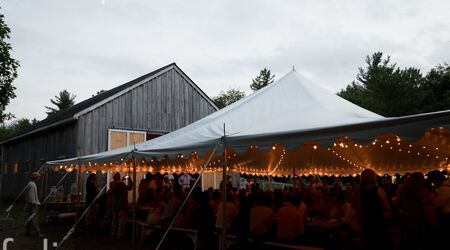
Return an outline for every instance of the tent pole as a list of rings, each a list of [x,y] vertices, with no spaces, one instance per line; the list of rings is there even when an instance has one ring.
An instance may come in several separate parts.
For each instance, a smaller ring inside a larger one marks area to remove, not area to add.
[[[187,202],[188,199],[195,188],[199,180],[199,178],[197,178],[195,182],[189,192],[185,199],[178,210],[172,221],[169,226],[166,230],[162,238],[158,244],[156,248],[156,250],[160,250],[159,249],[161,246],[168,233],[172,227],[175,222],[176,219],[184,206]],[[216,151],[219,145],[219,142],[215,147],[205,164],[201,167],[201,171],[199,175],[203,174],[203,173],[207,166],[210,162]]]
[[[136,181],[137,183],[136,176],[136,160],[134,154],[134,148],[132,155],[133,176],[133,202],[132,225],[132,249],[136,248],[135,247],[135,243],[136,227],[136,207],[137,209],[136,202]]]
[[[106,185],[104,185],[92,202],[84,211],[83,213],[78,219],[69,231],[68,231],[59,244],[58,244],[56,249],[59,249],[66,240],[74,233],[75,229],[78,224],[83,218],[87,212],[88,212],[91,207],[103,193],[106,188]]]
[[[223,140],[223,149],[224,147],[222,166],[222,185],[223,183],[222,190],[222,231],[221,244],[220,248],[221,250],[225,250],[226,248],[226,229],[225,224],[226,202],[227,191],[226,174],[226,143],[225,136],[226,138],[225,131],[225,122],[223,125],[223,133],[224,131]]]

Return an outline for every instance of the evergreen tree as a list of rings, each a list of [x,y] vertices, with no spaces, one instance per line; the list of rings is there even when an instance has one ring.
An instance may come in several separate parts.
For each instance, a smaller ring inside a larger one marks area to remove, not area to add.
[[[64,91],[59,92],[59,94],[55,96],[55,99],[51,99],[50,101],[54,106],[55,104],[56,108],[47,106],[45,106],[47,115],[50,116],[58,112],[59,111],[66,109],[74,105],[75,101],[76,95],[72,94],[66,90],[62,90]]]
[[[400,69],[394,64],[390,63],[390,57],[383,58],[382,52],[378,52],[366,57],[366,68],[360,68],[355,81],[339,92],[338,95],[364,108],[384,116],[393,117],[414,114],[423,112],[426,105],[426,91],[424,87],[425,80],[419,69],[411,68]]]
[[[252,79],[252,83],[250,86],[250,88],[254,91],[256,91],[272,83],[273,83],[275,75],[272,75],[270,70],[269,70],[265,68],[262,70],[261,70],[259,75],[254,79]]]

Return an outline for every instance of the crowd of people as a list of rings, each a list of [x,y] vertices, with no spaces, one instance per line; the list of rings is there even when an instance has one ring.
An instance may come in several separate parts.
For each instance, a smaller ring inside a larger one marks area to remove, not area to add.
[[[175,219],[174,227],[194,229],[199,231],[198,248],[213,249],[217,246],[216,239],[222,228],[226,228],[228,234],[236,235],[239,240],[245,241],[249,238],[258,239],[270,239],[282,242],[294,243],[303,242],[308,239],[308,224],[320,221],[339,221],[339,230],[335,236],[341,241],[356,239],[360,242],[359,247],[366,249],[430,249],[449,237],[450,213],[450,180],[444,173],[436,171],[425,176],[420,172],[396,176],[395,180],[390,176],[378,177],[373,170],[365,169],[357,178],[347,177],[343,178],[335,177],[320,178],[316,176],[300,178],[295,187],[286,187],[282,189],[268,190],[259,189],[258,180],[252,180],[250,185],[241,189],[233,188],[228,179],[224,213],[222,202],[222,188],[216,189],[210,188],[204,191],[197,187],[190,186],[195,179],[188,175],[175,176],[169,175],[152,175],[148,173],[139,183],[136,215],[138,220],[154,225],[168,226]],[[132,180],[128,177],[122,177],[117,172],[104,199],[103,211],[111,218],[111,236],[121,238],[125,233],[125,222],[131,207],[128,202],[128,192],[132,186]],[[188,200],[179,215],[174,217],[185,199]],[[190,187],[194,189],[188,198]],[[92,185],[89,190],[96,192]]]

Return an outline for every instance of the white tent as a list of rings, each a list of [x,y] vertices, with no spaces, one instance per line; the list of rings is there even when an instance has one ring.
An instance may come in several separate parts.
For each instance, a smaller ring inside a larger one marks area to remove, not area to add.
[[[402,173],[406,171],[426,171],[449,166],[448,161],[450,150],[450,110],[440,112],[395,118],[385,118],[361,108],[301,78],[297,72],[292,71],[276,82],[231,105],[181,129],[155,139],[130,147],[77,158],[48,162],[55,169],[101,170],[130,171],[132,165],[127,165],[129,159],[133,156],[133,178],[136,179],[136,172],[184,172],[219,171],[228,167],[236,172],[267,175],[289,175],[298,168],[297,174],[356,174],[366,167],[374,168],[379,174],[388,173]],[[135,191],[132,200],[136,201]],[[71,235],[71,229],[65,239]],[[159,246],[167,234],[168,228]],[[222,171],[223,178],[226,171]]]
[[[166,153],[180,153],[188,149],[203,148],[203,144],[208,148],[224,135],[223,127],[225,123],[225,132],[227,137],[248,136],[259,134],[270,134],[290,131],[307,130],[346,125],[383,119],[383,117],[355,105],[304,79],[295,71],[291,71],[287,75],[270,85],[206,117],[178,130],[155,139],[136,145],[137,151],[160,151]],[[96,154],[80,158],[90,161],[106,158],[110,156],[123,155],[131,151],[134,147],[128,147],[120,149]],[[76,158],[56,162],[71,162]]]
[[[449,128],[450,121],[450,111],[440,112],[396,118],[385,118],[355,105],[304,79],[296,71],[292,71],[272,84],[192,124],[171,133],[135,146],[134,155],[138,158],[154,157],[159,158],[167,154],[171,158],[177,155],[189,155],[193,152],[203,155],[225,138],[226,147],[233,150],[233,156],[244,154],[251,146],[257,146],[259,150],[268,152],[274,144],[281,144],[291,151],[295,151],[306,142],[328,147],[335,141],[341,138],[350,137],[353,143],[367,144],[383,133],[391,133],[405,140],[416,140],[422,137],[426,131],[433,127],[441,126]],[[49,165],[56,165],[85,164],[86,166],[107,165],[131,155],[134,147],[128,147],[120,149],[82,157],[50,162]],[[245,161],[255,163],[255,160],[250,161],[244,158],[237,165],[242,166]],[[182,166],[179,160],[170,162],[174,166]],[[256,166],[264,169],[263,163]],[[202,160],[196,163],[204,163],[206,156]],[[357,165],[354,160],[351,166]]]

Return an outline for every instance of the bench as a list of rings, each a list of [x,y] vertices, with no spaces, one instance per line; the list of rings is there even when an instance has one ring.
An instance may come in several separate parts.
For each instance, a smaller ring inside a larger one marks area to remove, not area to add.
[[[143,242],[145,234],[145,233],[144,229],[148,229],[153,230],[158,229],[167,230],[168,227],[166,227],[158,225],[151,225],[144,221],[137,220],[135,221],[136,225],[140,228],[140,241]],[[187,236],[191,238],[194,244],[194,250],[196,249],[198,234],[198,230],[193,229],[183,228],[172,227],[170,230],[178,231],[187,233]],[[133,220],[127,218],[126,222],[129,223],[133,223]]]

